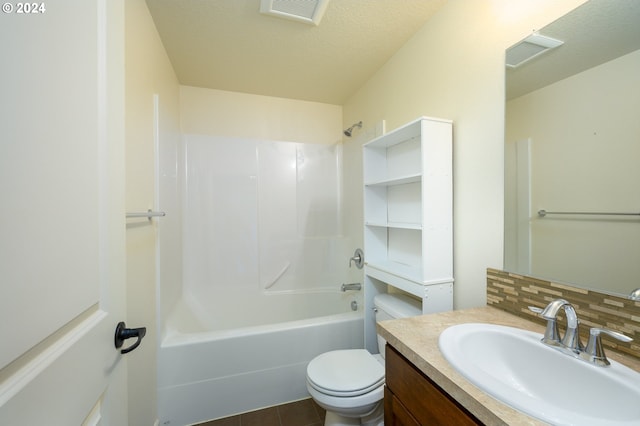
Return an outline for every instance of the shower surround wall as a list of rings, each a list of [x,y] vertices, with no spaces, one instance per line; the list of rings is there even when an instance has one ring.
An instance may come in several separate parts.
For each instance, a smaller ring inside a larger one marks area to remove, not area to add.
[[[188,134],[183,136],[181,184],[182,246],[182,280],[177,300],[162,318],[163,330],[159,351],[158,386],[160,421],[175,424],[188,424],[227,416],[308,397],[305,385],[306,366],[313,357],[330,350],[364,347],[362,311],[351,311],[351,301],[362,307],[361,292],[340,292],[341,284],[352,280],[357,269],[348,267],[348,260],[353,250],[353,243],[343,231],[342,145],[282,142]],[[170,242],[160,238],[160,252]]]
[[[341,226],[341,146],[252,140],[193,135],[185,135],[185,150],[186,180],[184,185],[183,232],[184,245],[183,266],[184,270],[183,291],[195,305],[204,300],[226,300],[219,309],[240,309],[244,298],[268,294],[295,292],[336,291],[346,278],[348,253]]]

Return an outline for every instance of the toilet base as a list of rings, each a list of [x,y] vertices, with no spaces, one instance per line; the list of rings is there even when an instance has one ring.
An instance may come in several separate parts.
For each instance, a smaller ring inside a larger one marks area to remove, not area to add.
[[[326,411],[324,426],[384,426],[384,416],[383,405],[381,402],[376,409],[371,413],[363,417],[345,417],[331,411]]]
[[[360,418],[350,418],[338,415],[338,414],[333,412],[327,411],[325,417],[324,426],[361,426]]]

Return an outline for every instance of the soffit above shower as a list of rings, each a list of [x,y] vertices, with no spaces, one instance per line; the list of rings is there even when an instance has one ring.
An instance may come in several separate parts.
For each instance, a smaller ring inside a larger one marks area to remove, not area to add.
[[[190,86],[341,105],[402,47],[449,0],[331,0],[326,3],[320,24],[316,26],[268,16],[260,12],[261,0],[145,0],[180,84]],[[311,2],[315,0],[289,0],[288,3]]]
[[[264,14],[313,25],[319,25],[326,9],[327,4],[330,0],[261,0],[260,12]]]

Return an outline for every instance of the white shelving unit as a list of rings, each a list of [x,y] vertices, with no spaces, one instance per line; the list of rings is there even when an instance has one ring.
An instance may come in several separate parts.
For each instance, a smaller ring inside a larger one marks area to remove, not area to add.
[[[365,348],[377,353],[376,342],[375,319],[372,309],[374,295],[388,291],[388,285],[403,290],[421,299],[423,314],[452,310],[453,276],[452,194],[452,121],[443,119],[422,117],[363,145],[365,289]]]

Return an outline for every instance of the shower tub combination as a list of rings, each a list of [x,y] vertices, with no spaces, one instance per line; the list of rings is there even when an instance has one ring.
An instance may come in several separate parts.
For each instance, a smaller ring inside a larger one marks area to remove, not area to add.
[[[341,228],[340,160],[339,147],[278,142],[232,141],[188,134],[185,138],[185,180],[182,199],[182,281],[180,290],[169,312],[161,313],[162,332],[158,358],[158,406],[160,425],[186,425],[216,419],[310,397],[306,388],[306,365],[316,356],[329,350],[363,348],[363,310],[351,308],[362,304],[361,292],[340,292],[340,284],[353,281],[347,262],[354,247]],[[160,250],[163,243],[160,227]]]
[[[362,347],[363,337],[362,310],[351,311],[350,300],[338,293],[300,294],[274,296],[289,299],[276,302],[287,306],[291,303],[303,305],[314,304],[335,307],[334,311],[315,318],[273,323],[261,309],[262,305],[244,306],[237,321],[245,323],[244,327],[222,330],[205,330],[205,326],[195,319],[185,300],[179,302],[167,322],[167,332],[162,342],[159,355],[159,396],[158,400],[160,424],[186,425],[298,400],[309,397],[306,387],[306,365],[317,355],[329,350]],[[256,325],[248,325],[246,313],[250,313]]]

